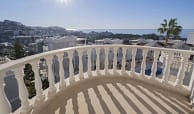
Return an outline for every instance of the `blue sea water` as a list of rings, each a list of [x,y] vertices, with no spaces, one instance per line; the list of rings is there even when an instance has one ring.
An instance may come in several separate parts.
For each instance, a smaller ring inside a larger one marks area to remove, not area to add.
[[[88,33],[92,31],[99,32],[104,32],[106,31],[111,32],[117,34],[115,33],[130,34],[140,34],[138,35],[149,34],[154,33],[158,35],[159,35],[159,32],[157,32],[157,29],[81,29],[83,30],[79,30],[84,32],[87,33]],[[180,35],[182,38],[187,38],[187,37],[190,32],[194,32],[194,29],[183,29]]]

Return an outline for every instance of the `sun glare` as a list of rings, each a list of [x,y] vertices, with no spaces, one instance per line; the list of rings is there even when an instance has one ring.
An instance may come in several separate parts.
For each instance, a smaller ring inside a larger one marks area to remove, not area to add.
[[[64,5],[70,4],[68,3],[72,0],[55,0],[61,4],[66,4]]]

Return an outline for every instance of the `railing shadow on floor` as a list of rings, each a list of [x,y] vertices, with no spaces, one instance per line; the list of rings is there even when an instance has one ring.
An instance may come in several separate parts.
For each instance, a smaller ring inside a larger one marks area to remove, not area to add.
[[[165,94],[165,92],[161,91],[156,88],[144,84],[139,82],[135,82],[129,79],[130,78],[115,76],[105,76],[103,77],[97,77],[86,80],[78,84],[75,84],[71,86],[66,88],[64,95],[59,96],[54,99],[47,107],[45,111],[41,111],[42,113],[40,114],[55,114],[56,111],[59,110],[57,114],[64,114],[69,110],[66,105],[69,103],[67,103],[71,98],[70,105],[71,103],[72,112],[75,114],[81,114],[80,112],[78,100],[78,93],[82,93],[84,100],[85,98],[85,103],[83,103],[87,105],[87,112],[90,114],[97,114],[95,107],[91,100],[92,99],[90,93],[89,94],[89,89],[91,89],[95,95],[104,114],[111,114],[112,110],[109,105],[104,99],[101,91],[102,87],[103,89],[111,99],[114,105],[121,114],[127,114],[128,109],[124,108],[122,104],[112,91],[110,87],[110,86],[114,88],[114,89],[119,92],[117,94],[119,94],[125,99],[128,104],[128,106],[132,108],[136,113],[141,114],[145,112],[142,109],[137,103],[133,101],[133,98],[132,98],[123,91],[127,91],[134,95],[137,100],[151,113],[161,113],[156,109],[148,102],[151,102],[156,106],[165,113],[173,113],[171,112],[173,111],[168,109],[172,109],[178,113],[194,113],[190,110],[186,108],[188,108],[187,104],[181,103],[183,102],[178,96],[176,100],[174,100],[170,97],[174,97],[173,93],[168,93],[168,95]],[[158,99],[162,100],[163,104],[158,100],[156,99]],[[142,98],[144,97],[148,98],[146,99]],[[101,89],[99,87],[100,85]],[[133,90],[135,89],[136,91]]]

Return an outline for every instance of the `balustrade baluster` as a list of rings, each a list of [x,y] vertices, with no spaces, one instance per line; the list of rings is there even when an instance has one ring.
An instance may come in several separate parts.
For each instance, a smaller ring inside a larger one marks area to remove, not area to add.
[[[75,79],[74,77],[74,73],[73,60],[72,62],[73,58],[73,50],[69,50],[71,51],[68,51],[69,63],[69,79],[70,83],[74,83]]]
[[[170,71],[170,67],[172,60],[173,55],[171,54],[173,53],[169,52],[167,54],[166,52],[165,63],[165,67],[164,68],[162,81],[163,83],[167,83],[169,79]]]
[[[54,94],[55,92],[56,94],[56,90],[54,76],[52,68],[53,58],[52,56],[48,56],[46,59],[46,60],[48,67],[48,79],[49,83],[48,96],[53,96]]]
[[[132,48],[132,57],[131,68],[131,72],[133,76],[135,72],[135,68],[136,64],[135,65],[136,60],[136,56],[137,48]]]
[[[143,58],[141,66],[141,69],[140,76],[143,76],[144,78],[145,74],[146,64],[146,59],[148,50],[147,49],[143,49],[143,53],[141,54],[143,54]]]
[[[156,78],[157,66],[158,59],[160,51],[156,50],[154,50],[154,57],[153,55],[154,59],[153,64],[152,63],[151,75],[151,79],[155,79]]]
[[[106,74],[110,73],[108,71],[108,61],[109,49],[108,47],[105,47],[105,74]]]
[[[1,110],[0,108],[0,114],[10,114],[11,112],[11,107],[9,102],[5,94],[4,87],[5,86],[4,79],[5,74],[6,76],[5,72],[0,72],[0,106]]]
[[[119,48],[115,47],[113,49],[114,54],[113,65],[113,73],[116,73],[117,71],[117,53],[118,49]]]
[[[63,52],[58,54],[59,66],[59,71],[60,75],[59,73],[60,77],[60,79],[59,86],[61,90],[63,88],[66,87],[65,77],[64,73],[65,75],[64,70],[63,62],[64,58],[64,53]]]
[[[35,82],[36,96],[34,106],[35,106],[42,102],[45,98],[44,94],[43,96],[42,83],[39,70],[39,59],[32,61],[31,66],[32,64],[32,68],[34,72]]]
[[[178,73],[177,74],[176,83],[175,81],[175,86],[179,86],[178,87],[182,86],[183,80],[185,76],[186,67],[186,63],[188,63],[188,61],[189,55],[185,53],[182,53],[181,61]]]
[[[29,93],[28,95],[28,91],[25,85],[23,77],[24,77],[23,66],[22,67],[20,66],[16,66],[14,70],[13,70],[18,83],[19,93],[19,97],[21,101],[21,103],[20,114],[29,114],[31,112],[32,108],[29,103],[28,99]]]
[[[126,50],[128,49],[124,48],[123,48],[122,52],[123,50],[122,62],[122,66],[121,71],[123,75],[125,72],[126,60]]]
[[[83,49],[79,49],[78,51],[79,57],[79,77],[81,80],[84,79],[83,70],[83,64],[82,60],[83,54]]]
[[[88,76],[91,76],[92,72],[91,74],[91,48],[87,48],[88,61],[88,72],[87,70]]]
[[[99,75],[100,65],[100,57],[99,59],[100,52],[100,48],[97,48],[96,46],[96,71]]]

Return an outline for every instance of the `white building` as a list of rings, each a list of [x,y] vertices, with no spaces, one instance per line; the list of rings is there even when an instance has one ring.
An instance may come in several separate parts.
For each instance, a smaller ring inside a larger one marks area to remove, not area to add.
[[[187,40],[187,44],[194,44],[194,32],[192,32],[188,34]]]
[[[77,37],[75,36],[66,36],[62,37],[59,38],[55,37],[48,38],[44,40],[44,48],[43,48],[45,52],[47,48],[48,50],[47,51],[59,49],[63,48],[72,47],[76,46],[77,44]]]

